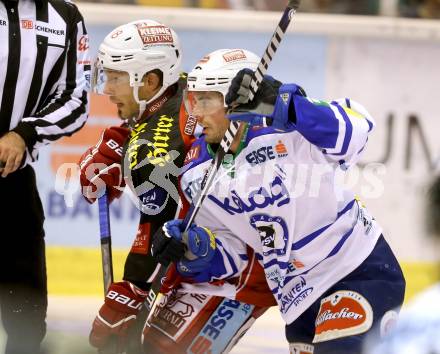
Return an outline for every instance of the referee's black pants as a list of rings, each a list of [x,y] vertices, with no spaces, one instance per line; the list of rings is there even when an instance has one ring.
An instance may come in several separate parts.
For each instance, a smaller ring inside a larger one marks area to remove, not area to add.
[[[2,323],[7,335],[7,340],[5,354],[32,354],[40,352],[40,344],[46,334],[47,289],[44,234],[43,227],[44,213],[36,186],[35,174],[32,167],[28,166],[17,171],[5,178],[0,177],[1,214],[0,237],[0,312]]]

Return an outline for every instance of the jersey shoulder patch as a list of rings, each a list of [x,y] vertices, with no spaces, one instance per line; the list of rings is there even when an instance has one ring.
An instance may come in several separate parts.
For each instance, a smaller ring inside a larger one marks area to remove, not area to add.
[[[212,158],[209,154],[206,143],[204,140],[204,136],[195,140],[191,147],[185,156],[184,165],[187,169],[192,168],[205,161],[206,161]]]

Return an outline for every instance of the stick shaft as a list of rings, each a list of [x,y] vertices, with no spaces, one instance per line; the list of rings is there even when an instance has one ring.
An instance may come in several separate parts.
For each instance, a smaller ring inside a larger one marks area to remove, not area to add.
[[[106,192],[105,194],[98,199],[99,210],[99,214],[100,236],[101,245],[102,267],[103,271],[104,293],[106,294],[110,285],[113,281],[113,267],[112,258],[111,239],[110,220],[109,209],[108,196]]]

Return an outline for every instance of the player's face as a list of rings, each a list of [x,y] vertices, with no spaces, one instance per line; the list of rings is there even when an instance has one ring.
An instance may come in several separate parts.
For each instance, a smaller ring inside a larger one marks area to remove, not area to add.
[[[104,89],[104,93],[110,97],[110,101],[116,105],[118,109],[118,114],[121,119],[129,119],[138,116],[139,106],[133,96],[133,89],[129,83],[129,76],[127,72],[116,71],[112,70],[105,70],[106,79]]]
[[[211,143],[220,143],[220,142],[229,126],[229,121],[226,116],[226,109],[224,105],[223,95],[221,93],[212,91],[205,91],[201,92],[193,91],[188,94],[186,105],[188,108],[190,114],[197,118],[198,122],[203,128],[203,132],[206,142]]]

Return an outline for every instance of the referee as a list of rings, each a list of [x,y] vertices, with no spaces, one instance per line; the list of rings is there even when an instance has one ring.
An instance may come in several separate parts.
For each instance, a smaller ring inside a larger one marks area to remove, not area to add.
[[[63,0],[0,0],[0,162],[5,166],[0,169],[0,309],[3,326],[7,335],[6,354],[35,354],[40,352],[40,344],[46,333],[47,291],[44,234],[43,227],[44,213],[37,189],[34,169],[28,164],[38,159],[39,148],[64,136],[69,136],[79,130],[86,122],[88,110],[88,92],[90,77],[90,60],[88,54],[88,39],[83,19],[76,6]]]

